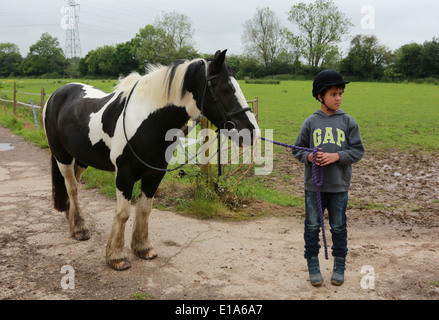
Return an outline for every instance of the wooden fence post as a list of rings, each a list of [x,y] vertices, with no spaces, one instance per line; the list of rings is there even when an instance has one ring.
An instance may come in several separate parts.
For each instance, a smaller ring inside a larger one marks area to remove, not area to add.
[[[41,100],[40,105],[40,122],[42,125],[43,121],[43,109],[45,101],[44,102],[45,98],[45,92],[44,87],[41,87],[41,91],[40,100]]]
[[[257,123],[258,121],[258,117],[259,113],[258,106],[258,99],[256,96],[255,101],[255,106],[254,111],[256,118]]]
[[[17,92],[16,87],[16,82],[14,81],[13,97],[13,112],[15,116],[16,114],[16,90]]]
[[[211,183],[213,180],[213,167],[210,162],[209,160],[206,164],[201,165],[201,172],[208,175],[208,179]],[[212,129],[212,124],[207,118],[203,117],[201,123],[201,128],[203,129]],[[204,142],[202,143],[205,145],[209,143],[214,137],[210,136],[212,135],[207,135]],[[209,159],[210,155],[209,148],[205,151],[205,159]],[[208,131],[210,134],[210,130]]]
[[[221,131],[219,130],[217,134],[217,140],[218,138],[217,147],[217,154],[218,172],[218,177],[221,177],[222,175],[223,170],[222,169],[222,165],[221,152],[222,152],[221,148],[222,144],[221,139]]]

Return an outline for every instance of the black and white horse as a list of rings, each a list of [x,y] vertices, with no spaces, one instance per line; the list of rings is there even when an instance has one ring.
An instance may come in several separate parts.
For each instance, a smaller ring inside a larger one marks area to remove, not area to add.
[[[169,66],[151,66],[145,76],[134,73],[121,80],[113,92],[108,94],[88,85],[77,83],[68,84],[55,91],[45,105],[43,112],[45,130],[52,154],[52,179],[54,208],[67,214],[71,236],[78,240],[89,240],[89,233],[78,202],[77,183],[85,169],[89,166],[102,170],[115,171],[117,201],[116,212],[106,250],[106,263],[115,270],[124,270],[131,266],[123,250],[125,225],[130,213],[130,203],[134,182],[141,180],[141,195],[138,200],[131,244],[132,251],[142,259],[154,259],[157,255],[150,242],[148,235],[148,220],[152,205],[152,199],[166,171],[167,163],[165,153],[172,141],[165,141],[167,131],[174,128],[182,128],[189,119],[204,115],[220,129],[226,128],[236,130],[248,129],[252,133],[251,144],[256,140],[259,130],[258,125],[232,72],[225,62],[226,51],[218,51],[213,59],[198,59],[191,61],[177,61]]]

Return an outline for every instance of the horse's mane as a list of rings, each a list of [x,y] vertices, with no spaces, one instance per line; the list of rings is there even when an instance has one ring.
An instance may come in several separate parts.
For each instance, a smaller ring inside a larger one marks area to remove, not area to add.
[[[126,98],[129,94],[134,86],[142,77],[141,75],[136,72],[131,73],[131,74],[124,78],[120,78],[118,83],[115,88],[116,95],[117,97],[120,93],[124,93],[123,94],[122,98]]]
[[[137,84],[133,97],[153,99],[159,105],[164,106],[178,101],[182,98],[184,81],[187,70],[190,65],[195,62],[201,61],[204,59],[196,59],[191,61],[187,60],[179,60],[167,66],[149,64],[146,69],[146,73],[143,77],[139,73],[134,72],[124,78],[120,79],[115,88],[116,95],[122,94],[122,98],[126,98],[130,93],[133,87]]]

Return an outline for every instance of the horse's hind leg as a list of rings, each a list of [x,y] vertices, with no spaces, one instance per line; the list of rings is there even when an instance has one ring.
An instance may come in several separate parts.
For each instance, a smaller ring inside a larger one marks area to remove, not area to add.
[[[77,182],[79,182],[82,176],[82,175],[87,168],[87,166],[83,164],[76,160],[75,159],[74,169],[75,177]]]
[[[68,211],[67,216],[69,223],[71,236],[80,241],[84,240],[88,240],[90,238],[88,228],[87,228],[81,211],[79,205],[78,197],[77,182],[75,174],[75,167],[74,163],[67,165],[62,164],[58,161],[58,166],[62,175],[64,176],[65,184],[69,198],[69,207]]]

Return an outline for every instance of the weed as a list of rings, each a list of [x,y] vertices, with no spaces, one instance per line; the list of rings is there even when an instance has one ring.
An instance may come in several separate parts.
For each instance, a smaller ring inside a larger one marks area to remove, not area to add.
[[[137,293],[131,295],[132,298],[136,300],[144,300],[145,298],[150,299],[154,299],[154,296],[151,294],[146,294],[141,292],[137,292]]]
[[[430,284],[436,287],[439,287],[439,281],[431,281]]]

